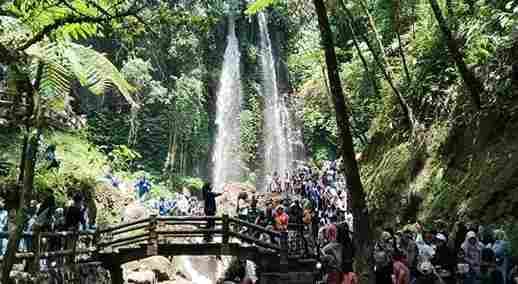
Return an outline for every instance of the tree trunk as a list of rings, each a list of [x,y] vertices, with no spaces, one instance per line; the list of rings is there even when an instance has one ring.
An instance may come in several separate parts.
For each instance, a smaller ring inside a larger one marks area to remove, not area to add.
[[[435,0],[429,0],[431,6],[440,28],[447,42],[448,48],[457,66],[459,72],[464,82],[465,87],[467,88],[470,94],[470,97],[474,106],[479,111],[481,107],[481,101],[480,97],[484,89],[482,83],[478,80],[473,72],[468,67],[463,59],[463,55],[460,50],[458,43],[454,37],[444,17],[437,1]]]
[[[322,45],[325,55],[330,87],[336,114],[337,125],[339,132],[339,153],[341,154],[343,161],[341,168],[344,172],[348,181],[352,198],[352,208],[354,219],[355,244],[358,249],[357,266],[365,272],[364,276],[369,280],[373,280],[372,262],[370,260],[372,255],[371,251],[370,226],[368,210],[366,203],[364,192],[355,155],[352,137],[350,130],[349,119],[344,95],[339,74],[337,59],[334,47],[333,38],[327,15],[326,7],[323,0],[314,0],[321,35]]]
[[[376,41],[378,45],[378,47],[384,61],[383,63],[388,67],[389,67],[386,61],[386,56],[383,44],[382,43],[382,38],[377,29],[375,23],[374,19],[369,11],[367,6],[364,1],[365,0],[359,0],[359,2],[364,12],[367,16],[368,21],[369,25],[373,32],[375,36]],[[343,6],[345,10],[346,8],[344,1],[345,0],[341,0],[341,3]]]
[[[394,18],[395,30],[398,42],[398,48],[402,61],[407,81],[407,85],[410,86],[411,80],[411,78],[407,63],[406,58],[402,44],[401,35],[400,14],[400,10],[401,10],[400,6],[401,4],[400,0],[396,0],[395,2],[394,0]]]
[[[38,151],[38,146],[41,133],[39,128],[36,133],[30,138],[27,151],[25,165],[25,171],[22,190],[19,197],[19,207],[16,214],[16,219],[14,228],[10,229],[6,255],[4,259],[2,270],[2,283],[10,283],[9,274],[15,262],[15,257],[19,243],[20,238],[23,231],[24,222],[26,218],[26,214],[28,210],[33,193],[33,187],[36,159],[36,155]]]
[[[6,253],[4,259],[2,269],[2,283],[11,283],[9,276],[16,259],[16,254],[27,213],[33,193],[33,186],[37,153],[38,153],[39,140],[41,135],[41,110],[38,95],[39,87],[43,70],[43,63],[40,62],[38,65],[35,82],[31,87],[32,91],[30,95],[27,96],[28,100],[28,110],[26,119],[27,137],[27,145],[23,145],[26,151],[22,156],[24,160],[20,162],[23,166],[23,170],[19,178],[23,181],[23,185],[19,194],[19,205],[16,214],[14,225],[9,231],[9,235]],[[37,128],[36,133],[31,136],[31,119],[34,114]],[[31,85],[30,81],[27,81],[27,85]]]
[[[514,41],[516,42],[513,44],[512,53],[512,58],[514,59],[512,64],[511,85],[511,92],[512,96],[514,96],[518,95],[518,41]],[[517,33],[517,38],[515,39],[518,39],[518,35]]]
[[[348,26],[350,30],[353,43],[364,68],[366,73],[368,74],[371,80],[375,94],[379,96],[378,88],[378,84],[375,72],[374,71],[370,71],[367,61],[363,55],[357,38],[356,32],[350,19],[347,16],[347,20]]]
[[[408,103],[404,97],[396,86],[391,73],[390,68],[385,57],[384,49],[380,40],[376,35],[377,43],[380,47],[381,51],[381,59],[379,54],[375,50],[369,39],[363,34],[360,35],[365,42],[369,50],[373,56],[375,62],[381,70],[383,74],[385,79],[389,84],[395,95],[399,105],[400,105],[405,117],[408,121],[411,129],[414,130],[418,129],[420,125],[415,116],[413,110]],[[351,23],[354,23],[354,18],[350,10],[346,6],[343,0],[340,2],[344,11],[346,12],[346,15]],[[369,20],[372,29],[377,33],[373,20]],[[366,12],[370,16],[367,9]],[[367,8],[362,5],[365,9]]]

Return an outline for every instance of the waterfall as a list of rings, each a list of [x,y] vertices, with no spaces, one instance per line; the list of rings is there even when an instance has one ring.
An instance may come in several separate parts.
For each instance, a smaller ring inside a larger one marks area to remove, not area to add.
[[[240,54],[238,40],[236,36],[234,19],[230,15],[228,26],[227,44],[224,56],[223,66],[219,80],[219,85],[217,93],[216,114],[216,118],[215,122],[217,127],[216,141],[213,156],[214,167],[213,172],[213,185],[216,190],[221,190],[225,183],[231,180],[237,180],[240,176],[241,171],[240,146],[240,123],[239,119],[241,110],[242,100],[240,70]]]
[[[258,16],[260,35],[260,48],[261,50],[260,59],[262,75],[262,87],[261,92],[265,99],[263,132],[265,148],[265,157],[264,170],[267,175],[271,175],[276,171],[282,178],[287,171],[291,169],[293,161],[297,158],[296,156],[298,149],[294,149],[294,145],[299,148],[299,134],[294,129],[288,107],[288,96],[279,94],[278,84],[273,51],[268,26],[268,21],[266,13],[260,12]]]

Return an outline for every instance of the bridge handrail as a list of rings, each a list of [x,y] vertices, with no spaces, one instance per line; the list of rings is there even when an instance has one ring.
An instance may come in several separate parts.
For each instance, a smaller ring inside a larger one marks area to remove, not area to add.
[[[248,227],[260,232],[265,233],[273,237],[278,237],[279,239],[282,235],[281,233],[276,231],[270,230],[252,223],[236,218],[232,217],[229,217],[229,220],[231,223],[235,223],[242,226]]]
[[[259,240],[250,236],[242,234],[237,232],[232,232],[232,231],[228,233],[233,237],[235,237],[248,243],[252,243],[260,246],[261,247],[274,250],[274,251],[279,252],[283,250],[281,246]]]
[[[93,231],[81,231],[77,230],[79,231],[69,231],[49,232],[43,232],[38,234],[42,237],[58,237],[79,236],[93,236],[97,233]],[[33,237],[36,235],[32,232],[21,233],[21,237]],[[8,238],[10,233],[6,232],[0,232],[0,238]]]
[[[134,236],[124,237],[126,238],[121,238],[113,240],[103,242],[99,242],[97,245],[102,248],[102,247],[106,247],[117,243],[123,242],[127,242],[140,238],[144,237],[148,237],[148,232],[146,232]]]
[[[193,230],[157,230],[158,235],[184,235],[189,236],[187,235],[204,234],[224,234],[224,230],[220,229],[197,229]]]
[[[119,224],[121,225],[109,226],[108,227],[98,230],[99,235],[100,234],[102,234],[115,231],[121,229],[132,226],[148,222],[152,219],[150,217],[146,217],[148,218],[145,218],[130,222]]]
[[[210,221],[208,220],[221,221],[223,217],[216,216],[157,216],[156,219],[158,221]]]
[[[149,224],[136,224],[138,225],[133,225],[116,231],[114,234],[112,230],[112,234],[114,235],[119,235],[130,232],[139,230],[148,228]]]

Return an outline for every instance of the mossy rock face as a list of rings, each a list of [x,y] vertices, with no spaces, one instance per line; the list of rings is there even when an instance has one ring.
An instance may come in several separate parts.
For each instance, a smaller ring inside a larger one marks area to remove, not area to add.
[[[412,167],[414,163],[409,143],[400,143],[398,137],[390,136],[385,140],[381,134],[376,140],[379,144],[375,147],[370,146],[367,150],[366,156],[361,165],[361,174],[365,189],[367,192],[368,203],[374,226],[377,227],[388,225],[396,225],[400,220],[400,215],[402,209],[408,186],[411,180]]]
[[[369,204],[375,226],[385,226],[404,225],[409,218],[405,216],[412,196],[416,195],[418,206],[413,205],[419,212],[419,217],[426,222],[441,219],[451,224],[458,220],[473,221],[484,224],[505,224],[518,219],[518,169],[518,115],[484,113],[478,116],[456,124],[446,124],[440,121],[426,129],[419,142],[409,143],[404,134],[392,130],[374,135],[369,146],[363,154],[361,165],[363,182],[369,198]],[[422,147],[416,147],[420,142]],[[422,198],[422,203],[417,199]]]

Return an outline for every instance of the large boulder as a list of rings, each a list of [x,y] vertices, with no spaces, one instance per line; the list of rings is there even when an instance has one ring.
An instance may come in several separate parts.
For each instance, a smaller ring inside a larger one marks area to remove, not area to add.
[[[154,271],[137,271],[135,272],[131,272],[127,274],[126,279],[127,283],[138,284],[156,284],[157,282]]]
[[[134,196],[128,192],[122,189],[113,188],[113,187],[105,183],[101,183],[96,186],[95,191],[95,204],[97,211],[96,219],[98,225],[111,225],[120,223],[121,219],[121,213],[124,212],[126,207],[131,206],[134,202]]]
[[[127,263],[123,266],[126,271],[134,272],[139,271],[153,271],[155,274],[158,281],[162,281],[173,280],[175,279],[175,273],[173,264],[166,257],[162,256],[153,256],[140,260]]]
[[[147,217],[147,212],[145,207],[137,202],[133,202],[127,206],[122,210],[122,214],[121,214],[123,223],[124,222],[130,222],[145,218]]]

